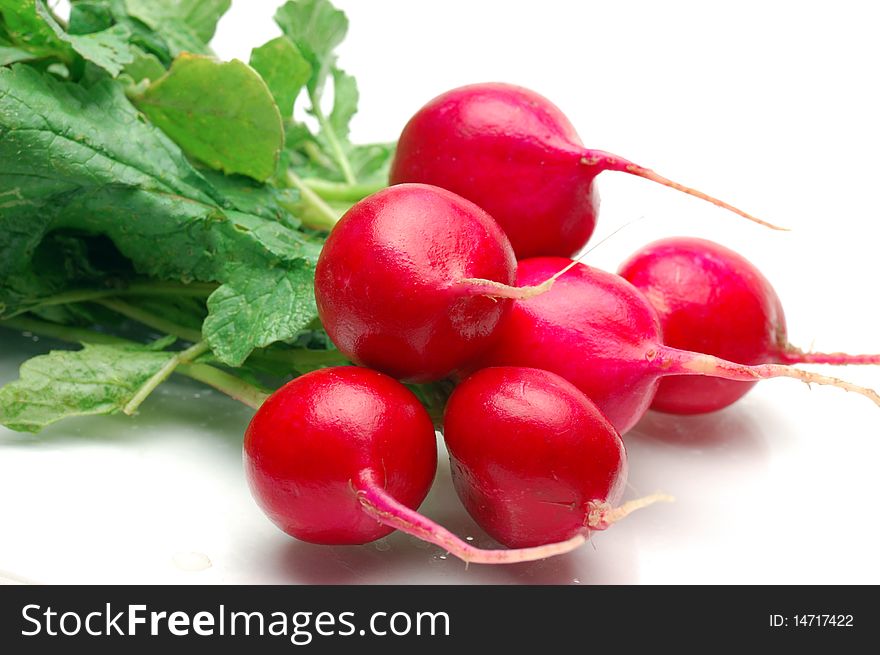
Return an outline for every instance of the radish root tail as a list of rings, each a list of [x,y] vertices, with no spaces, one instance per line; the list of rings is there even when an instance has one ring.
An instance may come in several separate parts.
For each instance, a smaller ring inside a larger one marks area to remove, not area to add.
[[[779,362],[783,364],[818,364],[841,365],[880,365],[880,354],[851,354],[840,352],[827,353],[804,351],[789,344],[778,353]]]
[[[628,173],[660,184],[711,203],[756,223],[775,230],[788,231],[788,229],[768,222],[716,198],[696,189],[686,186],[660,175],[652,170],[636,164],[621,157],[600,150],[590,150],[581,159],[581,163],[591,166],[595,166],[603,170],[610,170]]]
[[[593,502],[589,504],[589,510],[586,527],[595,530],[603,530],[634,512],[659,502],[674,502],[674,497],[660,492],[643,497],[628,501],[619,506],[615,507],[606,502]]]
[[[873,389],[861,386],[835,377],[827,376],[782,364],[762,364],[750,366],[735,363],[714,356],[686,351],[668,347],[663,347],[647,359],[660,367],[663,375],[701,375],[739,381],[753,381],[782,377],[787,377],[800,380],[808,385],[813,384],[832,386],[864,396],[880,406],[880,395]]]
[[[361,488],[357,492],[358,499],[365,512],[381,523],[443,548],[447,552],[467,563],[490,564],[508,564],[534,561],[571,552],[586,543],[588,537],[586,533],[577,535],[568,540],[529,548],[487,550],[478,548],[457,537],[446,529],[391,497],[386,491],[370,480],[362,480]]]

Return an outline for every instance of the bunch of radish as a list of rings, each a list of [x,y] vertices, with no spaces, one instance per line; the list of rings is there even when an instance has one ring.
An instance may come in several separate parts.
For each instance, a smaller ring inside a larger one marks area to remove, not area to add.
[[[875,391],[793,366],[800,363],[878,364],[880,356],[804,353],[788,343],[782,304],[766,279],[744,258],[717,244],[697,239],[673,238],[645,247],[613,274],[570,259],[588,243],[599,206],[593,179],[604,170],[627,172],[688,193],[762,224],[772,226],[732,206],[615,155],[585,148],[561,111],[536,93],[511,85],[485,84],[457,88],[427,103],[404,128],[391,172],[390,186],[355,204],[332,229],[318,262],[314,287],[320,320],[336,347],[356,366],[322,369],[297,378],[273,394],[255,415],[245,438],[246,469],[254,495],[270,518],[293,537],[322,544],[361,544],[398,529],[437,545],[469,563],[521,562],[568,552],[631,511],[666,497],[658,494],[619,505],[628,470],[622,435],[634,426],[649,408],[679,414],[710,412],[729,406],[763,378],[788,377],[857,392],[880,404]],[[432,484],[437,464],[435,425],[417,397],[401,383],[431,383],[441,380],[455,382],[442,422],[455,488],[469,514],[506,549],[480,550],[416,511]]]

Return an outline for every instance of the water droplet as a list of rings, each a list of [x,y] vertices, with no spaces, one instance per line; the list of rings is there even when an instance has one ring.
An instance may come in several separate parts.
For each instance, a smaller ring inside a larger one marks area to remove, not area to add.
[[[474,540],[474,537],[470,536],[466,536],[466,541],[471,542]]]
[[[41,339],[37,336],[35,335],[31,337],[31,338],[33,342],[37,342]]]
[[[448,559],[447,558],[447,555],[444,554],[439,556],[439,559],[444,560]]]
[[[375,549],[381,552],[386,552],[390,550],[391,546],[386,540],[382,539],[374,543]]]
[[[581,584],[581,580],[577,578],[574,578],[572,582],[574,583],[572,584]]]
[[[201,398],[201,394],[199,393],[195,393],[194,396],[195,399],[199,399]]]
[[[33,336],[33,333],[29,331],[23,331],[22,334],[23,337],[29,338]]]

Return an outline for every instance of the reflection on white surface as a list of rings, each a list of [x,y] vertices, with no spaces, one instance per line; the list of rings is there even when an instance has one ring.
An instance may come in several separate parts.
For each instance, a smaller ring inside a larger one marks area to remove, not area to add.
[[[74,583],[352,583],[525,584],[815,582],[879,582],[876,552],[874,467],[880,453],[875,407],[859,398],[827,389],[808,390],[795,382],[766,383],[736,406],[715,415],[685,418],[650,413],[626,438],[630,464],[629,497],[662,490],[677,496],[674,504],[653,506],[630,516],[575,553],[539,562],[504,567],[466,566],[435,547],[399,533],[362,547],[326,547],[295,541],[276,529],[251,501],[241,469],[241,439],[251,411],[184,379],[176,378],[144,405],[140,415],[75,419],[60,423],[35,436],[0,430],[0,576],[7,581]],[[479,546],[494,545],[464,511],[453,491],[443,452],[436,484],[421,510]],[[4,380],[14,377],[16,364],[47,345],[4,331],[0,337],[0,371]]]

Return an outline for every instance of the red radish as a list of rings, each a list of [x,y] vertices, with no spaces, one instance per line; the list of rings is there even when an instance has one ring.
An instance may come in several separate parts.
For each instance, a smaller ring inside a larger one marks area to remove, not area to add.
[[[508,235],[518,258],[548,255],[572,256],[586,244],[594,229],[599,201],[593,182],[602,171],[618,171],[636,175],[708,201],[761,224],[775,227],[713,197],[679,184],[614,154],[585,148],[571,123],[554,104],[531,90],[507,84],[485,83],[456,88],[435,98],[417,112],[406,125],[400,137],[390,174],[390,184],[417,182],[444,187],[476,203],[496,219]]]
[[[619,435],[590,399],[557,374],[533,368],[497,367],[477,371],[458,386],[449,399],[444,418],[444,436],[449,451],[455,488],[469,513],[495,540],[512,547],[529,547],[553,541],[561,541],[604,528],[635,509],[665,497],[651,497],[614,508],[622,495],[627,473],[625,448]]]
[[[516,262],[509,241],[495,221],[476,205],[444,189],[415,184],[387,188],[355,204],[334,227],[319,257],[315,279],[315,292],[320,320],[334,343],[352,361],[409,381],[422,382],[442,379],[488,346],[510,305],[510,298],[526,297],[541,290],[514,288]]]
[[[865,395],[880,405],[880,397],[876,392],[833,378],[779,364],[742,365],[706,354],[684,350],[664,345],[659,317],[644,295],[622,277],[562,258],[535,258],[519,262],[517,280],[523,286],[556,274],[568,264],[572,268],[557,278],[551,290],[540,296],[516,302],[500,330],[497,342],[473,365],[540,367],[557,373],[572,383],[592,399],[621,434],[633,427],[650,406],[662,377],[674,375],[700,375],[735,380],[752,381],[776,377],[792,377],[803,381],[836,386]]]
[[[435,429],[424,407],[410,391],[389,376],[365,368],[339,367],[317,370],[295,379],[272,394],[256,412],[246,431],[244,445],[246,475],[254,497],[270,519],[284,531],[301,540],[323,544],[361,544],[376,540],[398,529],[435,544],[466,561],[480,563],[503,563],[527,561],[567,552],[583,543],[582,538],[525,550],[481,550],[461,540],[414,510],[427,495],[436,471],[437,455]]]
[[[659,315],[664,343],[669,346],[702,352],[749,365],[772,363],[880,364],[880,355],[850,355],[842,353],[806,353],[788,343],[785,317],[779,298],[767,279],[746,259],[729,249],[710,241],[694,238],[677,237],[658,241],[639,250],[620,268],[620,274],[643,293]],[[670,376],[661,381],[651,409],[678,414],[693,414],[714,411],[730,405],[750,390],[756,383],[686,376]]]

